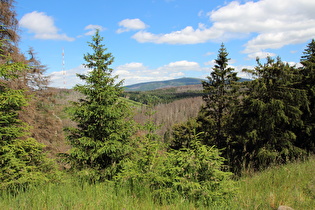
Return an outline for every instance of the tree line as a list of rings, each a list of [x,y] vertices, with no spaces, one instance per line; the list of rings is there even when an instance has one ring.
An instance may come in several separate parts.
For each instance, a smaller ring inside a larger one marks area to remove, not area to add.
[[[174,101],[187,98],[198,97],[204,95],[202,91],[203,90],[198,90],[196,86],[196,90],[184,91],[180,91],[180,87],[175,87],[177,88],[155,89],[157,90],[143,91],[126,91],[123,93],[123,97],[125,97],[131,100],[144,104],[149,105],[147,104],[154,105],[170,103]]]
[[[222,43],[213,70],[208,78],[203,84],[205,94],[203,98],[206,104],[201,109],[197,117],[187,122],[177,126],[174,130],[174,141],[172,147],[178,149],[185,147],[195,133],[200,133],[203,144],[208,145],[215,145],[222,153],[232,171],[236,173],[241,173],[248,170],[260,170],[275,164],[281,164],[304,157],[315,152],[314,127],[315,123],[314,90],[315,43],[314,38],[307,46],[301,58],[301,67],[292,66],[282,61],[280,57],[275,58],[267,57],[264,64],[257,57],[257,66],[253,69],[247,69],[243,70],[252,76],[253,80],[237,84],[238,78],[234,69],[228,66],[228,52]]]

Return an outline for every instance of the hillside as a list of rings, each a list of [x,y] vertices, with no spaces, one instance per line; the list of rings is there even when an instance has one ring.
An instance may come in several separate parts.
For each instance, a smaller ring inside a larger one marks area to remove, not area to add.
[[[148,82],[135,84],[133,85],[125,86],[125,91],[144,91],[153,90],[170,87],[174,87],[192,85],[196,85],[201,84],[202,79],[192,78],[181,78],[179,79],[168,80],[162,81]]]
[[[160,89],[165,88],[175,87],[186,86],[190,86],[194,85],[196,86],[201,85],[202,81],[205,81],[205,79],[195,78],[181,78],[177,79],[161,81],[157,81],[141,83],[136,84],[132,85],[125,86],[125,91],[147,91]],[[251,79],[241,78],[240,78],[239,82],[249,81]]]

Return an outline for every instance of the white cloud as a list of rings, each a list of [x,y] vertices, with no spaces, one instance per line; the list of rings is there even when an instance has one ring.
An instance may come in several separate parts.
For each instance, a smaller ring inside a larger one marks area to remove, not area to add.
[[[207,56],[214,55],[216,53],[212,52],[208,52],[204,55]]]
[[[119,66],[115,69],[119,70],[132,69],[139,69],[143,70],[147,68],[148,67],[146,67],[141,63],[135,62],[131,62],[133,63],[129,63],[122,65]]]
[[[254,66],[245,66],[241,65],[243,66],[235,66],[233,67],[238,74],[236,75],[241,78],[254,79],[252,75],[246,72],[241,71],[244,69],[253,69],[256,67]]]
[[[231,39],[248,38],[248,42],[244,46],[243,53],[249,54],[249,58],[258,53],[267,49],[275,49],[280,48],[286,45],[303,43],[315,37],[315,15],[314,11],[315,5],[315,1],[311,0],[302,0],[298,1],[294,0],[259,0],[255,1],[233,1],[208,13],[207,14],[212,25],[208,27],[200,23],[196,29],[189,25],[181,30],[168,33],[156,34],[146,31],[139,31],[131,37],[141,43],[147,42],[161,44],[191,44],[204,43],[209,41],[222,42]]]
[[[262,0],[255,2],[251,1],[241,4],[238,1],[234,1],[223,7],[215,11],[208,13],[210,20],[214,23],[213,27],[223,30],[227,33],[244,33],[256,35],[255,37],[248,41],[245,47],[244,53],[256,53],[262,50],[269,49],[275,49],[280,48],[286,45],[293,44],[302,43],[314,37],[315,31],[315,13],[311,11],[315,8],[315,1],[309,0],[296,1],[296,0]]]
[[[176,77],[176,78],[180,77],[184,77],[185,74],[182,72],[176,72],[178,73],[173,73],[169,75],[172,77]]]
[[[63,88],[71,88],[75,86],[77,84],[82,84],[82,80],[81,80],[75,75],[78,74],[84,74],[88,73],[89,70],[82,65],[78,66],[78,67],[64,71],[53,72],[47,76],[51,77],[50,78],[50,82],[51,80],[50,86],[54,87]]]
[[[203,27],[205,26],[201,24],[200,23],[198,27],[199,28],[195,29],[193,27],[189,26],[179,31],[175,31],[168,34],[153,34],[149,32],[144,31],[140,31],[138,32],[134,35],[131,37],[133,38],[139,42],[142,43],[148,42],[160,44],[164,43],[171,44],[193,44],[202,43],[206,42],[211,39],[216,40],[222,36],[222,31],[219,31],[214,28],[211,28],[207,29]]]
[[[119,76],[119,80],[124,80],[124,85],[128,85],[140,83],[145,82],[156,81],[160,81],[186,77],[206,78],[210,73],[214,64],[215,64],[214,60],[210,61],[203,65],[209,65],[208,67],[204,67],[200,66],[197,62],[183,60],[181,61],[171,62],[171,63],[152,69],[146,66],[142,63],[137,62],[133,62],[118,66],[114,67],[114,71],[113,74]],[[78,78],[75,74],[86,74],[90,71],[82,65],[75,68],[64,71],[54,72],[49,75],[51,80],[50,86],[62,88],[64,87],[68,88],[72,88],[77,84],[82,84],[83,81]],[[244,78],[250,78],[250,76],[245,73],[240,71],[244,68],[253,69],[255,66],[236,66],[230,65],[228,66],[234,68],[238,72],[238,76]]]
[[[33,11],[35,12],[28,13],[23,16],[19,22],[20,26],[24,28],[28,29],[29,33],[35,33],[34,37],[37,39],[48,39],[57,40],[74,41],[74,38],[69,37],[65,34],[61,34],[59,33],[59,29],[55,26],[54,21],[54,20],[51,16],[47,16],[45,13],[41,12]]]
[[[212,61],[208,61],[203,64],[205,65],[214,66],[215,64],[215,60],[210,60]]]
[[[198,63],[196,62],[192,62],[185,60],[181,60],[183,61],[172,62],[167,65],[161,68],[174,69],[172,70],[177,69],[186,70],[198,70],[200,67]]]
[[[248,58],[252,59],[256,59],[258,57],[260,59],[267,58],[268,56],[272,57],[276,56],[276,54],[268,52],[261,51],[257,51],[259,52],[256,52],[248,54]]]
[[[133,30],[142,30],[148,27],[146,24],[139,19],[124,19],[117,24],[123,28],[120,28],[115,32],[120,33],[127,32]]]
[[[205,71],[209,72],[209,68],[205,68],[201,67],[198,63],[190,61],[182,60],[183,61],[178,61],[170,63],[154,69],[151,69],[143,64],[135,62],[122,65],[116,67],[114,72],[120,78],[125,80],[125,85],[135,84],[138,83],[152,81],[159,81],[173,79],[187,76],[191,76],[190,72],[199,72]]]
[[[124,79],[124,85],[136,84],[137,83],[152,81],[163,80],[173,79],[175,77],[171,77],[167,72],[161,71],[157,69],[151,69],[146,66],[144,66],[144,64],[136,62],[131,62],[133,63],[128,63],[123,65],[117,66],[115,69],[114,74],[119,76],[120,79]]]
[[[103,31],[105,30],[105,28],[99,25],[93,25],[91,24],[87,26],[83,29],[86,30],[90,30],[83,35],[90,36],[91,36],[95,34],[96,32],[96,30]]]

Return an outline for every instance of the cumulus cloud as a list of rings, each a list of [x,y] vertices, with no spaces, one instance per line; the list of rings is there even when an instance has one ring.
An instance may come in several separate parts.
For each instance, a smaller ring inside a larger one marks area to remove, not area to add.
[[[167,73],[163,71],[163,72],[156,69],[151,69],[143,64],[144,63],[133,62],[132,63],[128,63],[123,65],[117,66],[115,69],[114,74],[118,75],[120,79],[124,79],[125,85],[135,84],[137,83],[153,81],[173,79],[175,77],[172,77]]]
[[[210,60],[212,61],[208,61],[203,64],[205,65],[214,66],[215,64],[215,60]]]
[[[128,63],[114,67],[113,75],[119,75],[119,80],[124,80],[124,85],[128,85],[140,83],[145,82],[156,81],[160,81],[186,77],[206,78],[210,73],[215,63],[214,60],[204,63],[205,67],[201,66],[196,62],[183,60],[181,61],[171,62],[165,65],[155,68],[150,68],[142,63],[138,62],[134,62]],[[75,68],[64,71],[54,72],[49,75],[51,80],[51,86],[55,87],[64,88],[62,87],[71,88],[77,84],[82,84],[82,82],[76,75],[77,73],[82,74],[86,74],[90,71],[82,65]],[[229,65],[229,67],[235,68],[235,71],[239,72],[238,76],[246,78],[249,78],[249,75],[240,71],[244,68],[253,69],[255,66],[237,66]]]
[[[191,76],[191,72],[197,73],[195,72],[209,71],[209,69],[202,67],[196,62],[183,60],[181,61],[171,62],[171,63],[152,69],[148,67],[141,63],[134,62],[121,65],[116,67],[114,73],[120,76],[118,77],[125,80],[125,85],[151,81],[157,81],[173,79],[187,76],[187,77]]]
[[[55,25],[54,20],[51,16],[47,16],[45,13],[41,12],[33,11],[35,12],[28,13],[23,16],[19,22],[20,26],[27,29],[29,33],[35,33],[34,37],[37,39],[46,39],[57,40],[74,41],[74,38],[69,37],[65,34],[61,34],[60,35],[59,30]]]
[[[290,0],[283,1],[281,0],[262,0],[255,2],[250,1],[244,4],[234,1],[223,7],[215,11],[208,13],[210,20],[214,23],[213,27],[223,30],[227,33],[239,33],[258,34],[246,43],[243,53],[255,53],[262,50],[269,49],[277,49],[289,44],[295,44],[304,42],[314,37],[315,31],[315,15],[310,8],[315,8],[315,1],[307,0],[300,1]]]
[[[96,32],[96,30],[103,31],[107,28],[105,28],[99,25],[93,25],[91,24],[87,26],[83,29],[86,30],[88,30],[88,32],[87,32],[83,35],[90,36],[91,36],[95,34]]]
[[[162,69],[175,71],[180,70],[184,71],[185,70],[200,70],[200,66],[197,62],[193,62],[185,60],[180,61],[172,62],[160,68],[162,68]]]
[[[208,52],[203,56],[210,56],[215,54],[215,52]]]
[[[160,34],[156,34],[146,31],[140,31],[133,35],[134,39],[141,43],[147,42],[161,44],[191,44],[204,43],[210,41],[224,41],[231,39],[247,38],[248,42],[244,46],[243,53],[249,54],[250,59],[256,54],[267,49],[276,49],[291,44],[296,44],[305,42],[310,39],[314,38],[315,30],[315,15],[314,11],[315,5],[315,1],[309,0],[295,1],[297,0],[258,0],[256,1],[233,1],[221,7],[207,13],[211,26],[207,27],[203,24],[199,23],[198,27],[188,26],[181,30]]]
[[[160,44],[166,43],[167,44],[194,44],[207,42],[209,39],[215,40],[219,38],[223,35],[222,31],[219,31],[214,28],[212,28],[206,29],[201,23],[198,28],[194,29],[193,27],[189,26],[179,31],[175,31],[168,34],[153,34],[149,32],[144,31],[140,31],[138,32],[134,35],[131,37],[133,38],[139,42],[142,43],[148,42]]]
[[[251,59],[261,58],[259,59],[267,58],[268,56],[272,57],[277,55],[276,54],[268,52],[261,51],[257,51],[259,52],[256,52],[248,54],[248,58]]]
[[[50,78],[50,86],[54,87],[63,88],[71,88],[75,86],[77,84],[82,84],[82,80],[80,80],[77,76],[77,74],[87,74],[89,70],[82,65],[78,66],[78,67],[64,71],[59,71],[53,72],[48,75]]]
[[[139,19],[125,19],[121,21],[117,24],[122,28],[120,28],[115,32],[120,33],[127,32],[133,30],[140,30],[144,29],[148,27],[144,22]]]

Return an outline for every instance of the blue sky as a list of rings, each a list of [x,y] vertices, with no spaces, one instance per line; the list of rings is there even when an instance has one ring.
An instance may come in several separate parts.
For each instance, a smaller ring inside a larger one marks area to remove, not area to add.
[[[315,36],[315,0],[257,0],[253,1],[243,0],[234,1],[222,0],[95,0],[88,1],[78,0],[16,0],[16,9],[20,26],[20,32],[21,40],[19,45],[22,51],[26,52],[30,47],[34,48],[38,58],[48,68],[46,74],[51,76],[51,86],[70,88],[81,81],[76,77],[76,73],[84,73],[89,71],[82,66],[84,62],[83,55],[91,51],[87,44],[96,29],[100,29],[105,45],[115,58],[115,63],[111,66],[120,79],[124,79],[126,85],[150,81],[155,81],[186,77],[204,78],[210,74],[215,58],[222,42],[224,43],[231,59],[229,65],[239,71],[243,68],[253,68],[256,63],[255,59],[258,55],[262,60],[267,56],[280,56],[282,60],[297,65],[306,46]],[[242,77],[247,77],[242,73],[238,74]],[[62,55],[64,50],[64,66]]]

